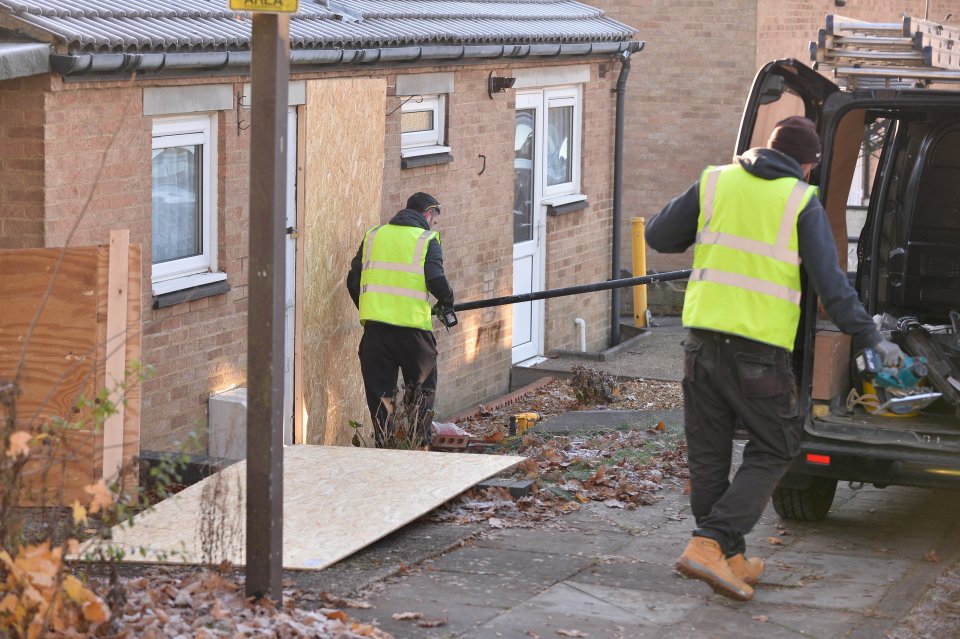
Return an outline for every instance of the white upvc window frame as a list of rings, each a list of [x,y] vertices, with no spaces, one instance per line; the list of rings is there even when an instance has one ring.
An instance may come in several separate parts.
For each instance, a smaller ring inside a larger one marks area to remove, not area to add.
[[[565,196],[580,196],[581,192],[582,136],[582,94],[579,86],[548,88],[544,89],[544,119],[542,140],[543,148],[543,199],[550,203],[558,203],[562,200],[573,201],[579,198],[570,198]],[[570,181],[553,185],[548,185],[547,169],[550,122],[550,114],[551,108],[564,107],[573,107],[572,145],[570,162],[572,168]]]
[[[446,94],[434,94],[415,97],[404,102],[401,108],[401,114],[416,112],[431,112],[433,116],[433,127],[429,130],[405,133],[401,131],[401,157],[410,157],[428,154],[450,152],[450,147],[445,145],[445,118]]]
[[[152,279],[154,294],[171,292],[225,279],[225,273],[216,273],[217,261],[217,191],[216,187],[217,165],[217,132],[215,114],[156,118],[153,122],[152,139],[152,151],[181,146],[201,145],[200,177],[201,225],[202,238],[200,254],[175,260],[152,264]]]

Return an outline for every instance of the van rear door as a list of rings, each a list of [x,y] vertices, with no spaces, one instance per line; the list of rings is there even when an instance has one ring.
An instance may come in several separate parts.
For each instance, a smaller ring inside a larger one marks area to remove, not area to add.
[[[735,151],[738,155],[751,148],[765,145],[776,123],[789,116],[802,115],[814,121],[822,136],[824,132],[822,118],[824,103],[831,94],[840,90],[838,86],[801,62],[793,59],[771,61],[761,68],[757,74],[743,112]]]

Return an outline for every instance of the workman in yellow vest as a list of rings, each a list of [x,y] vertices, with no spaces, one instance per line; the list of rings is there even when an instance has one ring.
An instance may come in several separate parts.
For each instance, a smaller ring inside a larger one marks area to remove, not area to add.
[[[803,423],[792,359],[800,315],[801,267],[834,324],[852,337],[854,349],[875,347],[887,366],[900,364],[904,356],[898,346],[882,337],[841,269],[832,230],[814,187],[805,183],[821,159],[821,142],[813,121],[797,115],[778,122],[765,148],[751,149],[726,166],[707,167],[697,182],[673,200],[645,225],[647,245],[660,252],[679,253],[693,245],[693,269],[685,296],[682,321],[689,331],[684,343],[684,420],[691,487],[690,501],[697,528],[675,566],[682,574],[705,581],[720,593],[733,599],[750,600],[764,567],[761,558],[746,558],[744,536],[754,527],[781,477],[799,450]],[[734,429],[738,419],[750,435],[735,477],[729,481]]]
[[[403,400],[418,409],[418,433],[406,433],[406,437],[421,445],[429,444],[429,430],[437,383],[437,349],[432,327],[431,295],[436,299],[438,308],[452,309],[455,297],[444,272],[439,233],[433,229],[439,224],[441,206],[435,197],[419,191],[409,197],[405,208],[397,213],[388,223],[368,230],[352,263],[346,280],[347,288],[359,312],[364,329],[358,352],[368,407],[373,421],[377,446],[381,447],[394,432],[393,416],[398,373],[402,373],[404,384]]]

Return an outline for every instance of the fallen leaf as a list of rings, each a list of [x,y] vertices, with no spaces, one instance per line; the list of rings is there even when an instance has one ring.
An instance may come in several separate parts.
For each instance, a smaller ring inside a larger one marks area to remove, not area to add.
[[[110,617],[110,610],[102,600],[94,596],[94,599],[83,604],[82,611],[84,618],[89,622],[99,624],[106,622]]]
[[[612,508],[624,508],[626,504],[622,501],[617,499],[609,499],[603,502],[605,506]]]
[[[525,634],[530,637],[534,639],[539,639],[540,635],[534,631],[530,630],[527,630]]]
[[[690,495],[691,493],[691,484],[690,480],[687,480],[684,487],[683,492],[684,495]]]
[[[349,621],[348,615],[344,612],[340,610],[332,610],[328,611],[324,611],[324,615],[328,618],[338,620],[345,623]]]
[[[72,506],[72,512],[73,520],[76,525],[87,524],[87,509],[77,500],[75,500]]]
[[[440,618],[438,619],[420,619],[416,620],[417,625],[422,627],[429,628],[437,627],[447,624],[447,618]]]
[[[113,494],[106,485],[105,480],[101,478],[96,484],[85,486],[83,490],[92,496],[89,512],[93,514],[112,505],[113,501]]]
[[[497,528],[500,529],[505,528],[505,524],[503,520],[495,517],[488,520],[488,524],[493,528]]]
[[[588,633],[583,632],[579,630],[572,630],[558,629],[557,634],[562,636],[571,637],[586,638],[590,636]]]
[[[923,556],[923,560],[934,563],[939,563],[940,559],[939,555],[935,550],[931,550]]]
[[[526,475],[527,478],[531,478],[537,476],[539,473],[539,466],[537,460],[532,458],[528,458],[520,464],[520,466]]]
[[[400,613],[394,613],[391,617],[395,620],[418,620],[423,618],[423,613],[419,612],[404,612]]]
[[[783,545],[784,541],[781,539],[777,537],[768,537],[767,540],[768,543],[774,545]]]
[[[661,421],[654,427],[654,430],[658,431],[662,431],[666,430],[666,426],[665,422]]]
[[[769,621],[769,617],[766,615],[753,615],[752,618],[755,621],[761,622],[765,622]]]
[[[487,443],[498,444],[502,442],[505,438],[505,433],[502,431],[496,431],[483,438],[482,442]]]
[[[29,443],[33,436],[29,432],[17,430],[10,435],[10,442],[8,450],[6,452],[7,456],[15,459],[21,456],[25,456],[29,454]]]

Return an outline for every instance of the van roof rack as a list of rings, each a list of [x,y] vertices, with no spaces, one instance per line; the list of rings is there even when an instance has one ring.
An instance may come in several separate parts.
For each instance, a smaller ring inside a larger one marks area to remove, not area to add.
[[[817,42],[810,42],[810,52],[815,69],[836,79],[840,85],[848,89],[867,88],[934,88],[938,83],[960,83],[960,27],[946,25],[905,15],[900,23],[876,23],[827,14],[824,28],[819,30]]]

